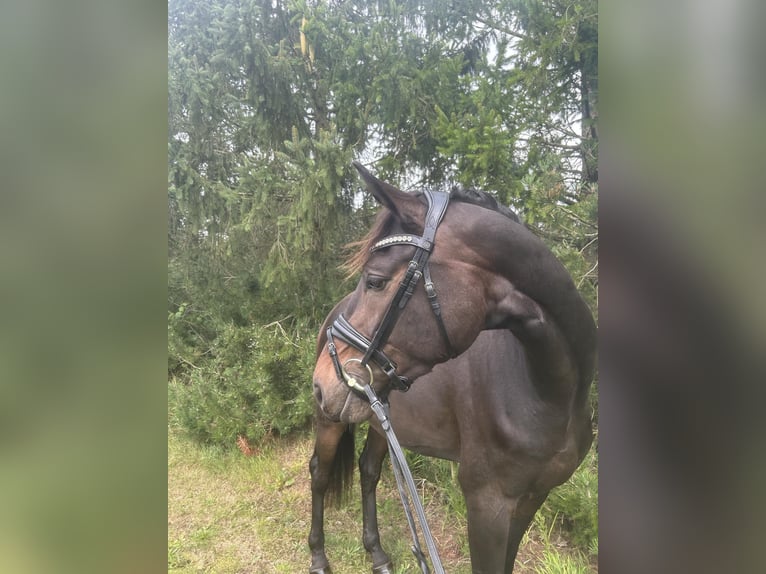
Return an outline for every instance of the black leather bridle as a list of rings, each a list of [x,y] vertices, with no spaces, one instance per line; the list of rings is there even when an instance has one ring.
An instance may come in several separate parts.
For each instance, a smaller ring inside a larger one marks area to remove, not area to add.
[[[402,280],[371,340],[354,328],[343,314],[339,315],[327,330],[328,352],[333,361],[337,376],[359,395],[365,398],[364,387],[345,371],[345,365],[351,362],[357,362],[371,374],[369,384],[372,385],[372,371],[369,365],[370,361],[377,365],[387,376],[393,388],[402,391],[407,391],[411,385],[409,378],[396,374],[397,365],[382,350],[390,335],[401,313],[409,301],[421,277],[424,277],[425,289],[441,335],[445,342],[449,355],[454,358],[456,354],[445,327],[435,288],[431,278],[428,262],[433,248],[435,235],[447,209],[450,197],[448,193],[426,190],[424,194],[428,203],[423,235],[403,234],[389,236],[372,245],[371,253],[395,245],[413,245],[416,249]],[[362,359],[349,359],[341,366],[334,341],[336,337],[364,354]]]

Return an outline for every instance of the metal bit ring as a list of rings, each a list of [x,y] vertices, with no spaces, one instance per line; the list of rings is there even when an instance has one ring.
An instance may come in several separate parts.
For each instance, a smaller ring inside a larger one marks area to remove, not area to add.
[[[342,373],[344,377],[344,380],[348,386],[361,392],[364,392],[364,386],[359,383],[356,378],[350,375],[345,368],[348,363],[352,362],[356,362],[365,367],[369,374],[369,385],[372,385],[374,377],[373,374],[372,369],[369,364],[363,364],[361,359],[355,358],[350,358],[344,362],[342,369]]]

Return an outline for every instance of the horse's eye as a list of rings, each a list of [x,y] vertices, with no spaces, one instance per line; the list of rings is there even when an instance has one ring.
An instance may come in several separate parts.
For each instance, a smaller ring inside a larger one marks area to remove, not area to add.
[[[372,290],[382,290],[385,286],[387,282],[385,278],[377,276],[368,276],[366,280],[366,288]]]

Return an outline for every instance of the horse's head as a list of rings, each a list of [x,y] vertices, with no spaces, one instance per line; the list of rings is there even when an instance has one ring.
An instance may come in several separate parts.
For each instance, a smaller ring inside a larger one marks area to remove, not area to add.
[[[354,382],[365,384],[373,377],[373,389],[385,395],[392,387],[403,386],[431,370],[434,365],[466,350],[483,329],[501,326],[508,315],[508,295],[513,291],[512,286],[497,270],[498,251],[504,247],[492,238],[507,234],[509,226],[524,230],[511,216],[463,201],[452,201],[445,213],[425,194],[406,193],[376,178],[360,165],[356,165],[368,189],[384,208],[350,264],[362,273],[356,288],[331,315],[320,335],[318,357],[313,379],[315,397],[328,418],[355,423],[368,418],[371,412],[365,398],[351,388]],[[411,296],[407,292],[404,282],[410,286]],[[378,348],[368,352],[371,343]]]

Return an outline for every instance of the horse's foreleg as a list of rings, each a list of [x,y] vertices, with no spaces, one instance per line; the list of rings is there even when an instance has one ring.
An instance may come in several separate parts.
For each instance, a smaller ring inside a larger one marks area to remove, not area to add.
[[[374,574],[393,574],[393,566],[388,555],[384,552],[381,546],[377,519],[376,496],[376,488],[380,478],[383,461],[387,452],[387,444],[385,438],[370,427],[364,449],[359,459],[360,477],[362,493],[363,528],[363,543],[372,560]]]
[[[545,500],[548,493],[546,492],[542,494],[529,494],[514,500],[512,506],[513,509],[511,518],[506,551],[505,572],[510,573],[512,572],[519,546],[524,534],[527,530],[535,514]]]
[[[508,574],[512,571],[505,568],[506,556],[506,546],[509,532],[510,512],[507,501],[490,487],[476,488],[467,488],[463,485],[463,491],[466,502],[470,553],[473,574]]]
[[[531,496],[527,495],[517,498],[509,498],[498,491],[497,487],[490,484],[477,485],[465,480],[464,474],[461,481],[467,508],[468,530],[472,569],[473,574],[511,574],[520,542],[537,510],[545,499],[547,494]]]
[[[318,417],[315,446],[309,465],[311,480],[312,510],[311,528],[308,541],[311,552],[311,559],[310,574],[331,574],[331,569],[324,548],[325,543],[323,523],[324,519],[325,494],[330,484],[334,461],[339,444],[347,425],[332,423]]]

